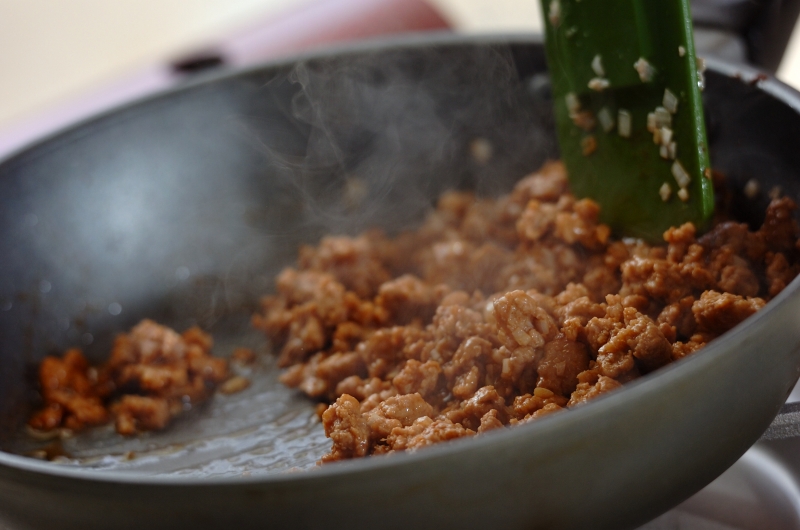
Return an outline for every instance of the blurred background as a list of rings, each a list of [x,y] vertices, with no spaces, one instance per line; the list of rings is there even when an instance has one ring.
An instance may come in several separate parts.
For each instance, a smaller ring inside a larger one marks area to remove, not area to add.
[[[191,69],[223,57],[232,66],[247,64],[289,52],[279,46],[281,38],[289,48],[319,48],[321,41],[342,40],[379,33],[448,27],[457,32],[503,32],[540,31],[539,0],[329,0],[0,0],[0,153],[48,129],[117,102],[175,82],[175,65]],[[754,31],[756,41],[766,34],[778,34],[781,50],[792,33],[796,12],[790,5],[787,16],[784,4],[799,4],[796,0],[692,0],[695,13],[710,30],[703,45],[735,59],[737,55],[760,55],[760,61],[787,83],[800,87],[800,38],[795,31],[783,59],[752,46]],[[328,24],[337,16],[358,18],[369,6],[383,4],[383,11],[374,14],[385,23],[371,23],[366,27],[345,29],[332,36],[316,30],[317,40],[302,35],[310,11],[317,24]],[[772,18],[782,21],[780,27],[762,23],[755,31],[751,28],[760,15],[752,6],[760,4],[772,6]],[[390,15],[397,10],[407,10],[405,20]],[[421,13],[423,2],[437,15]],[[738,34],[734,39],[727,38],[719,29]],[[265,32],[273,34],[272,43]]]
[[[0,128],[4,128],[88,90],[160,61],[170,60],[220,39],[251,29],[260,22],[267,24],[316,0],[0,0],[0,84]],[[539,28],[538,0],[431,0],[430,4],[439,10],[451,25],[461,31],[530,31]]]

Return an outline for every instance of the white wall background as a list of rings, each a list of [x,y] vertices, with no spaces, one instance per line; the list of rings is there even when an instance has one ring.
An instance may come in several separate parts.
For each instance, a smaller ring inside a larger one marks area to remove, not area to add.
[[[119,77],[132,70],[173,56],[203,42],[247,24],[255,18],[268,16],[309,0],[0,0],[0,128],[11,126],[104,82]],[[430,0],[463,32],[537,30],[541,28],[538,0]],[[796,86],[800,86],[800,36],[796,33],[778,76]]]

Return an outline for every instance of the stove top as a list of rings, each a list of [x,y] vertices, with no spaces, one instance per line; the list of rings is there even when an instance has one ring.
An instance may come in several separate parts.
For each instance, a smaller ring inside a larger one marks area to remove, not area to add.
[[[722,475],[704,489],[677,507],[640,528],[642,530],[786,530],[800,528],[800,489],[798,481],[800,474],[800,439],[772,442],[758,442],[738,461]]]
[[[800,528],[800,438],[790,438],[781,440],[759,441],[736,463],[707,487],[674,509],[643,526],[638,530],[787,530]],[[800,403],[800,383],[798,382],[786,403]]]

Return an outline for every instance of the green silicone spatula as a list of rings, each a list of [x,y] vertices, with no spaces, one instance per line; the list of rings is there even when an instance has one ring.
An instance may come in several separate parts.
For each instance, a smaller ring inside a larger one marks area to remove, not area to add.
[[[701,230],[713,213],[714,200],[701,97],[703,78],[695,53],[688,0],[541,0],[546,28],[546,52],[551,73],[559,142],[573,192],[576,196],[594,198],[601,206],[601,219],[621,235],[660,241],[665,229],[691,221]]]

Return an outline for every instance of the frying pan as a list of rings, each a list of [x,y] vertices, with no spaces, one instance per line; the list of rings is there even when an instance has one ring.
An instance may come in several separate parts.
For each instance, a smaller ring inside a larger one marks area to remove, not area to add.
[[[415,225],[443,189],[468,188],[489,196],[509,190],[515,180],[557,154],[542,45],[535,37],[426,36],[371,43],[205,78],[107,113],[46,138],[0,163],[0,444],[0,513],[7,526],[29,528],[416,528],[631,528],[688,498],[735,462],[768,426],[800,375],[800,283],[796,280],[758,313],[699,352],[585,406],[529,424],[414,452],[313,467],[328,445],[313,417],[313,403],[280,386],[269,355],[250,374],[254,387],[232,397],[219,396],[166,431],[129,440],[100,429],[61,443],[71,458],[48,462],[21,456],[34,442],[19,433],[32,401],[31,365],[47,354],[80,344],[94,361],[106,355],[114,335],[148,316],[181,330],[196,323],[213,332],[222,356],[239,344],[267,351],[266,341],[251,331],[247,320],[258,298],[271,289],[273,275],[293,260],[298,244],[315,241],[325,232],[352,233],[376,225],[390,232]],[[788,87],[752,71],[710,61],[705,94],[712,160],[727,176],[734,212],[756,226],[773,186],[797,200],[800,168],[800,97]],[[470,144],[478,138],[494,146],[489,164],[470,156]],[[763,193],[751,200],[741,190],[754,177]]]

